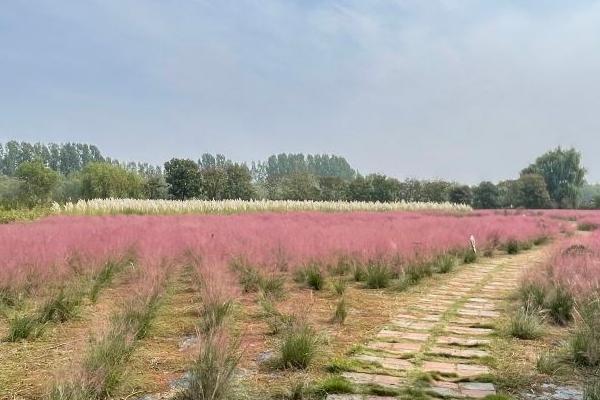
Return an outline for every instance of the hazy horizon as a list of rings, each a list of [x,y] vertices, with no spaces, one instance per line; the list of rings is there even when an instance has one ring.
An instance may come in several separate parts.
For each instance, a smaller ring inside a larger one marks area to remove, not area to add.
[[[496,2],[446,0],[304,1],[243,0],[232,2],[202,0],[173,2],[126,0],[10,1],[0,10],[0,143],[9,140],[51,142],[75,141],[97,145],[105,155],[126,161],[146,161],[158,165],[174,156],[196,159],[203,153],[222,153],[237,161],[262,160],[275,153],[331,153],[343,156],[362,173],[380,172],[398,178],[440,178],[473,184],[483,180],[497,181],[514,177],[540,154],[558,145],[580,149],[590,182],[600,181],[600,159],[594,156],[600,144],[600,75],[600,3],[591,1],[549,2],[518,1]]]

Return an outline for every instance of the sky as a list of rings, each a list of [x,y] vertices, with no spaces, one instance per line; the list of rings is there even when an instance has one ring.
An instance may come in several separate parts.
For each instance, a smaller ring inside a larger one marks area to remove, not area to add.
[[[362,172],[377,172],[401,178],[442,178],[470,183],[511,178],[543,152],[557,146],[579,148],[591,181],[600,181],[600,1],[383,0],[5,0],[0,9],[0,143],[9,140],[52,142],[76,141],[97,144],[104,154],[120,159],[161,163],[173,157],[198,158],[203,152],[222,153],[237,161],[263,160],[270,154],[283,152],[332,153],[344,156]]]

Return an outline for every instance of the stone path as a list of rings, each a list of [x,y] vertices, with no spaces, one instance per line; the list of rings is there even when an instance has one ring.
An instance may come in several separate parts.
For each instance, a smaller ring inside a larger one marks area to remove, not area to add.
[[[463,266],[440,283],[435,284],[416,296],[407,308],[397,315],[369,342],[350,358],[350,371],[340,374],[358,386],[378,387],[393,392],[409,388],[418,389],[421,395],[446,398],[472,398],[479,399],[497,393],[494,385],[489,382],[493,372],[488,365],[490,358],[488,347],[494,335],[494,322],[500,315],[503,300],[517,287],[521,271],[542,259],[541,248],[513,256],[502,256],[486,259],[474,264]],[[389,396],[329,395],[328,400],[354,400],[365,399],[378,400],[395,399]]]

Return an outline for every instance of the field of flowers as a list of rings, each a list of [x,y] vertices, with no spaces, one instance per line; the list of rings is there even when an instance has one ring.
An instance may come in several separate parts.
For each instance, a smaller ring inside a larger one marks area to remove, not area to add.
[[[191,371],[191,390],[199,390],[196,385],[216,385],[203,379],[215,372],[231,377],[241,355],[234,341],[229,340],[227,319],[235,319],[250,336],[243,344],[249,348],[263,348],[266,343],[276,342],[280,356],[272,367],[296,372],[309,368],[322,334],[314,329],[315,322],[281,311],[280,306],[296,310],[304,304],[320,304],[318,315],[333,314],[332,319],[319,317],[318,323],[328,331],[339,331],[348,315],[345,292],[349,290],[355,307],[366,307],[356,319],[381,323],[384,313],[367,311],[396,300],[389,293],[403,290],[436,273],[449,273],[455,265],[517,246],[528,248],[571,229],[572,221],[541,213],[466,212],[396,211],[314,212],[238,212],[233,215],[168,215],[111,215],[134,212],[111,207],[85,215],[56,215],[31,222],[0,225],[0,334],[5,342],[0,344],[0,385],[10,390],[0,394],[19,398],[82,399],[111,399],[115,391],[126,397],[123,373],[132,364],[149,374],[148,383],[130,390],[153,387],[163,378],[152,374],[154,369],[173,372]],[[179,339],[194,333],[200,338],[192,359],[176,347]],[[133,355],[146,345],[142,364],[135,364]],[[151,326],[157,323],[166,342],[156,342],[159,335]],[[364,325],[354,325],[343,336],[349,338]],[[472,252],[471,236],[476,240],[477,253]],[[176,213],[161,209],[142,213]],[[165,348],[172,349],[164,356],[155,354]],[[317,311],[304,310],[305,317]],[[197,393],[182,398],[197,399]]]
[[[234,214],[252,212],[280,212],[303,211],[338,212],[360,211],[379,212],[402,211],[421,211],[463,213],[471,211],[471,207],[466,205],[447,203],[417,202],[391,202],[387,203],[371,202],[319,201],[263,200],[253,200],[249,201],[239,200],[188,200],[184,201],[170,200],[107,199],[96,199],[92,200],[81,200],[76,203],[67,202],[64,206],[54,202],[53,211],[60,214],[77,215],[103,215],[126,214],[155,215],[182,214]]]

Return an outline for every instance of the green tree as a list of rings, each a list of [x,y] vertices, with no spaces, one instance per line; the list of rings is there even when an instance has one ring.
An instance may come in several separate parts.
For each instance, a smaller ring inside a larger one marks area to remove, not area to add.
[[[472,202],[472,192],[469,186],[463,185],[455,186],[451,188],[448,195],[449,197],[449,201],[453,203],[470,205]]]
[[[87,199],[102,198],[141,198],[143,195],[143,179],[136,173],[125,169],[117,165],[110,164],[105,162],[93,162],[86,165],[81,174],[81,193],[83,197]]]
[[[398,199],[400,191],[400,183],[396,179],[387,177],[387,176],[379,174],[373,174],[366,177],[370,184],[370,201],[388,202],[392,202]]]
[[[491,182],[487,181],[483,181],[477,186],[473,189],[473,206],[478,209],[494,209],[500,207],[500,196],[498,188]]]
[[[154,174],[146,177],[144,184],[144,194],[146,198],[151,199],[163,199],[167,198],[168,194],[168,188],[164,176],[161,174]]]
[[[280,190],[280,195],[282,199],[291,200],[318,200],[319,194],[320,192],[317,179],[314,175],[306,172],[296,172],[281,179]]]
[[[18,193],[18,197],[20,202],[28,207],[46,204],[50,201],[50,196],[58,181],[58,174],[50,169],[44,166],[41,161],[27,161],[19,165],[16,170],[16,176],[20,182]]]
[[[551,199],[548,192],[545,181],[543,176],[536,174],[523,174],[516,183],[517,193],[517,206],[532,209],[541,209],[551,207]]]
[[[343,179],[339,177],[330,176],[328,177],[319,177],[318,180],[320,191],[320,200],[325,201],[337,201],[345,199],[348,186],[348,183]]]
[[[579,191],[583,185],[586,171],[581,165],[581,154],[573,148],[566,150],[560,147],[550,151],[537,158],[535,162],[521,172],[524,174],[539,174],[544,178],[551,200],[559,207],[575,207]]]
[[[225,199],[235,199],[250,200],[256,196],[255,190],[252,184],[252,176],[247,166],[243,164],[236,164],[230,164],[225,166],[225,185],[223,194]]]
[[[178,159],[174,158],[164,164],[165,176],[166,181],[169,186],[169,193],[174,199],[182,200],[201,197],[202,193],[202,178],[198,164],[191,160],[187,159]]]

